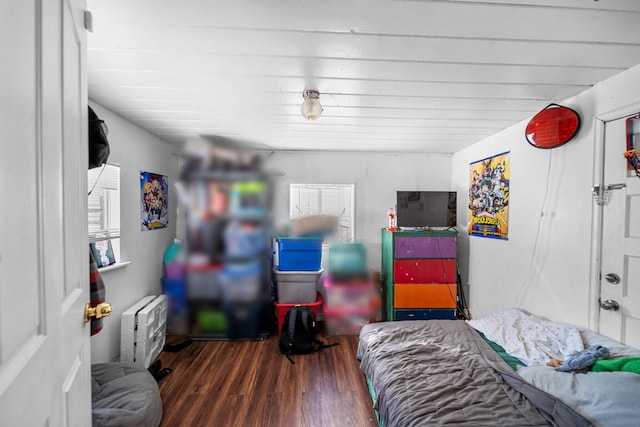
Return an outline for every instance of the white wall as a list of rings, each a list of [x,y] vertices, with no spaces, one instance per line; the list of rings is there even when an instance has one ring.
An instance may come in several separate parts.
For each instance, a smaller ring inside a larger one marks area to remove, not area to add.
[[[454,154],[452,161],[452,185],[459,195],[458,212],[466,212],[465,200],[468,193],[469,163],[506,151],[511,151],[511,174],[508,242],[470,236],[461,232],[459,250],[463,282],[468,284],[468,298],[472,316],[481,317],[500,307],[515,306],[554,320],[587,326],[589,314],[589,291],[591,258],[592,194],[595,141],[593,127],[593,117],[638,102],[640,98],[640,66],[636,66],[560,104],[574,109],[579,113],[582,123],[577,136],[565,145],[551,150],[536,149],[527,143],[524,134],[527,120]],[[467,227],[466,217],[460,214],[458,218],[462,231]]]
[[[145,296],[161,293],[162,259],[165,250],[175,237],[176,225],[176,197],[173,185],[176,181],[178,174],[177,150],[167,143],[103,107],[89,102],[99,117],[108,124],[111,153],[108,162],[120,165],[121,195],[121,246],[122,260],[131,261],[129,265],[120,269],[101,273],[106,287],[106,301],[112,305],[113,311],[110,316],[104,319],[104,330],[91,338],[92,363],[117,361],[120,354],[120,317],[123,311]],[[140,231],[140,171],[148,171],[168,176],[170,188],[168,197],[170,211],[169,224],[167,228],[149,231]]]
[[[275,178],[274,220],[276,228],[288,222],[289,210],[289,183],[316,183],[355,184],[356,201],[355,206],[356,240],[366,244],[369,268],[381,270],[381,229],[388,225],[387,210],[396,205],[396,190],[450,190],[451,164],[451,156],[438,154],[410,154],[346,152],[342,153],[310,152],[298,151],[294,152],[278,151],[267,158],[264,163],[266,169],[284,172],[285,176]]]

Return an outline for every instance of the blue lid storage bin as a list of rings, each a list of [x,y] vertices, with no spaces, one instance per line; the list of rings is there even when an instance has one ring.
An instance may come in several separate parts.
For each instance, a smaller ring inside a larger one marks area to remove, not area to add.
[[[277,237],[276,240],[278,248],[278,269],[284,271],[317,271],[321,269],[322,247],[323,238],[299,237]]]

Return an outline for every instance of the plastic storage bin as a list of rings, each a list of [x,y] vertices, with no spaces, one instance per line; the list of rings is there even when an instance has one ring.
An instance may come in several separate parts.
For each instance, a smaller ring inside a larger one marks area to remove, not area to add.
[[[317,287],[317,283],[322,274],[323,270],[313,271],[282,271],[274,269],[276,277],[278,302],[287,304],[292,303],[313,303],[316,299]]]
[[[226,301],[239,301],[250,302],[258,300],[260,292],[262,280],[262,269],[257,267],[249,267],[244,269],[230,269],[226,268],[221,273],[219,277],[222,291],[222,298]]]
[[[360,313],[356,311],[352,312],[341,310],[333,310],[325,308],[324,312],[325,316],[325,321],[326,333],[329,335],[358,335],[364,325],[368,324],[370,320],[368,314],[364,313]]]
[[[196,312],[195,318],[200,332],[207,333],[217,333],[226,332],[228,328],[228,323],[226,313],[220,310],[210,309],[205,309]]]
[[[172,263],[168,263],[164,265],[164,276],[169,279],[183,279],[185,275],[185,269],[183,263],[173,262]]]
[[[329,252],[328,269],[331,274],[366,274],[367,270],[366,261],[366,253],[365,246],[361,243],[334,243],[329,248]]]
[[[324,277],[324,286],[326,294],[325,299],[325,308],[336,310],[350,310],[371,313],[371,317],[375,317],[374,314],[381,308],[381,297],[378,287],[372,282],[357,282],[351,283],[335,282],[331,281],[329,277]]]
[[[277,302],[274,302],[278,320],[278,335],[280,335],[285,318],[286,314],[288,310],[297,305],[302,306],[309,307],[315,315],[317,321],[318,312],[319,308],[323,302],[321,294],[317,292],[317,297],[315,302],[306,304],[285,304]]]
[[[171,279],[180,279],[184,278],[185,270],[181,257],[183,249],[182,245],[179,240],[175,239],[173,243],[169,245],[165,252],[163,257],[164,273],[164,277]]]
[[[179,262],[183,248],[181,243],[178,239],[174,239],[174,242],[168,246],[168,247],[165,251],[163,258],[163,263],[166,264],[175,263]]]
[[[282,271],[317,271],[321,269],[322,247],[323,238],[299,237],[277,237],[276,239],[278,250],[278,269]]]
[[[229,302],[223,303],[222,308],[226,314],[227,324],[227,336],[231,338],[255,338],[259,335],[260,329],[260,323],[263,307],[262,302],[259,301],[255,302]]]
[[[179,279],[161,278],[163,294],[167,295],[168,301],[168,311],[171,313],[177,313],[183,311],[186,307],[186,288],[184,279]]]
[[[219,278],[221,267],[215,264],[205,264],[207,265],[189,266],[187,270],[187,296],[189,300],[214,300],[220,298],[220,282]]]
[[[235,215],[242,216],[261,216],[265,214],[265,207],[269,205],[268,194],[268,188],[266,182],[258,180],[253,181],[247,181],[237,182],[232,185],[229,198],[229,211]]]
[[[226,254],[233,257],[250,257],[258,254],[265,249],[267,240],[264,231],[261,227],[254,227],[250,228],[237,223],[231,223],[225,230],[224,234]]]

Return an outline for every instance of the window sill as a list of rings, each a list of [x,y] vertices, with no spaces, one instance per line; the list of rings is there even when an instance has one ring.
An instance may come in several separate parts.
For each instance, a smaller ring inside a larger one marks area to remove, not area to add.
[[[120,262],[104,267],[98,268],[98,271],[101,273],[114,270],[120,269],[125,267],[130,264],[131,264],[131,261],[123,261],[125,262]]]

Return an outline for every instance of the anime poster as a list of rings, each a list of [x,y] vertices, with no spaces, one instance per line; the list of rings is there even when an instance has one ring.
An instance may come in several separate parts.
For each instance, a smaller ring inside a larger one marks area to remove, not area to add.
[[[168,201],[168,180],[166,176],[148,172],[140,171],[140,177],[141,199],[141,230],[144,231],[167,227],[169,218]]]
[[[470,178],[468,208],[468,231],[470,235],[507,240],[508,232],[509,191],[510,169],[509,152],[505,152],[470,164]]]
[[[627,171],[634,171],[638,174],[637,168],[640,167],[637,157],[634,157],[631,150],[640,148],[640,114],[637,114],[626,119],[626,133],[627,141],[625,157],[627,160]]]

